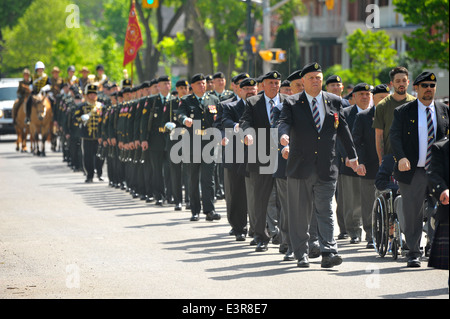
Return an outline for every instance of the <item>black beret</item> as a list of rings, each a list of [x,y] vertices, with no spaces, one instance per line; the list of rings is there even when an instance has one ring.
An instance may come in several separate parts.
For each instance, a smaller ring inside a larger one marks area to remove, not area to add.
[[[437,82],[436,81],[436,77],[434,73],[425,71],[418,75],[413,84],[413,85],[417,85],[422,82],[427,81]]]
[[[160,76],[157,80],[158,84],[160,82],[170,82],[170,77],[166,75],[162,75],[164,76]]]
[[[225,78],[225,76],[223,72],[218,72],[213,75],[213,79],[221,78]]]
[[[188,81],[184,79],[177,81],[175,86],[178,87],[185,86],[183,87],[188,87],[189,85]]]
[[[251,78],[250,77],[248,73],[241,73],[239,74],[232,79],[233,83],[237,84],[239,81],[247,78]]]
[[[103,65],[99,64],[99,66],[98,64],[96,68],[97,72],[99,70],[104,70],[104,69]]]
[[[342,83],[342,80],[340,76],[336,75],[331,75],[331,76],[327,78],[326,83],[326,85],[333,83]]]
[[[213,80],[213,76],[211,75],[207,75],[206,78],[207,81],[209,81]]]
[[[354,93],[362,91],[366,91],[370,92],[371,90],[371,88],[369,84],[365,83],[360,83],[356,85],[353,90],[352,93]]]
[[[239,85],[241,89],[242,88],[248,86],[256,86],[257,84],[256,80],[252,78],[246,78],[242,81],[241,81]]]
[[[147,88],[151,86],[151,85],[150,81],[145,81],[141,84],[141,88]]]
[[[320,65],[316,62],[312,62],[304,66],[301,73],[301,77],[305,76],[307,73],[314,72],[322,72],[322,69]]]
[[[292,73],[292,74],[288,76],[287,80],[290,81],[292,81],[297,80],[302,78],[302,71],[300,70],[298,70]]]
[[[122,89],[122,93],[131,93],[132,91],[131,87],[125,87]]]
[[[263,76],[262,80],[270,79],[281,80],[281,73],[280,73],[277,71],[271,71],[269,72]]]
[[[150,82],[150,86],[152,86],[158,83],[158,80],[156,79],[152,79]]]
[[[197,74],[195,74],[191,79],[191,84],[192,84],[198,81],[206,80],[205,76],[201,73]]]
[[[282,81],[280,88],[281,87],[290,87],[290,81],[289,80],[286,80]]]
[[[390,93],[390,89],[388,85],[384,84],[379,84],[381,85],[378,85],[374,88],[372,90],[372,94],[386,93]]]
[[[259,76],[257,79],[256,77],[256,82],[258,83],[262,83],[263,79],[263,75]]]

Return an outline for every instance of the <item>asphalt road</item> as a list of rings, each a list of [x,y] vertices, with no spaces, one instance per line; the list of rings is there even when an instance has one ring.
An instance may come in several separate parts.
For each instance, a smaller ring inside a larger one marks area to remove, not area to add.
[[[73,173],[62,160],[62,154],[51,152],[48,145],[47,157],[35,157],[27,153],[18,153],[10,136],[2,136],[0,142],[0,299],[130,298],[135,299],[215,299],[219,300],[256,299],[260,300],[281,299],[378,299],[405,298],[448,299],[448,272],[429,268],[424,258],[421,268],[407,268],[404,257],[395,262],[390,255],[380,259],[374,251],[365,248],[365,243],[351,245],[348,240],[338,240],[339,249],[344,261],[341,265],[328,270],[320,269],[320,258],[311,260],[311,268],[305,269],[296,268],[296,262],[284,262],[277,246],[270,244],[268,252],[256,253],[248,237],[245,242],[237,242],[227,233],[230,229],[226,219],[225,204],[223,200],[217,202],[217,211],[223,215],[221,221],[207,222],[203,216],[199,222],[189,222],[189,211],[175,212],[172,205],[161,208],[130,197],[128,193],[108,187],[107,181],[85,184],[83,173]]]

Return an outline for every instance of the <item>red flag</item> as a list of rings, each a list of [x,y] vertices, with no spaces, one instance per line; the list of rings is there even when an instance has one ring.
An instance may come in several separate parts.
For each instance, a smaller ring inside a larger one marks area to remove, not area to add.
[[[137,52],[143,43],[141,32],[137,18],[136,13],[134,0],[131,6],[126,34],[125,42],[124,47],[124,57],[123,66],[127,65],[128,63],[132,61],[136,58]]]

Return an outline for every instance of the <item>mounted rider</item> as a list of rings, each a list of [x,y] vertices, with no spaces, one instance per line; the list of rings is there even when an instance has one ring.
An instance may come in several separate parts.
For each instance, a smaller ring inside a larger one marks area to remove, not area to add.
[[[33,95],[38,95],[41,91],[46,91],[50,90],[50,86],[51,84],[48,75],[44,72],[45,68],[44,62],[38,61],[35,65],[35,73],[36,73],[33,77],[32,83],[30,86],[31,94],[28,98],[26,105],[26,114],[25,123],[30,124],[31,109],[33,100]]]

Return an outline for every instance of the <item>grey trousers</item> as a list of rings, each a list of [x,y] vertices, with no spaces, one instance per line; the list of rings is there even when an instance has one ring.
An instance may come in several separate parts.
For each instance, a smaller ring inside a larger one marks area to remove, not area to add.
[[[249,224],[249,228],[248,233],[250,237],[253,237],[254,233],[255,225],[255,220],[254,199],[254,189],[253,184],[249,177],[245,176],[245,185],[247,200],[247,208]]]
[[[372,241],[372,214],[373,206],[375,199],[375,188],[374,184],[375,180],[371,179],[360,178],[361,212],[362,218],[363,228],[366,234],[365,241]]]
[[[344,175],[343,173],[341,176],[340,182],[342,181],[342,193],[343,210],[345,225],[347,232],[351,238],[357,237],[361,237],[362,230],[361,225],[361,204],[360,179],[359,177]]]
[[[267,243],[270,241],[270,237],[267,231],[267,209],[270,196],[273,189],[274,177],[270,174],[261,174],[253,172],[250,172],[250,181],[253,185],[254,203],[253,207],[254,211],[254,238],[256,242],[260,242]]]
[[[313,213],[316,214],[320,249],[322,253],[337,253],[337,244],[334,238],[334,213],[332,207],[332,203],[335,192],[336,185],[336,181],[323,181],[319,179],[315,171],[309,178],[305,179],[287,178],[288,210],[288,227],[291,244],[295,257],[299,259],[309,254],[309,229]]]
[[[420,243],[422,235],[423,223],[423,204],[426,197],[427,184],[428,182],[425,169],[421,168],[416,168],[411,184],[399,183],[400,190],[402,198],[403,209],[404,227],[403,231],[405,236],[405,241],[409,248],[408,257],[411,258],[416,258],[421,256],[420,247]]]

